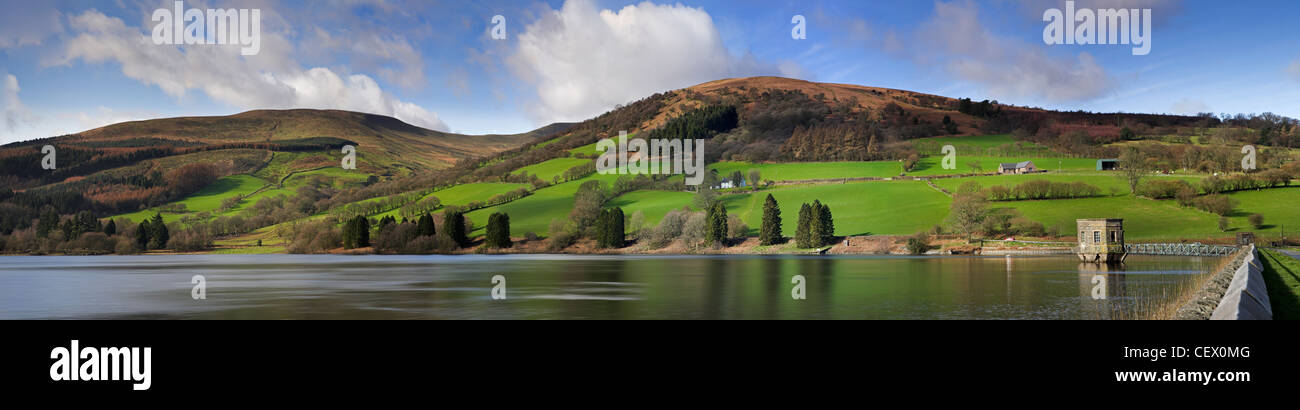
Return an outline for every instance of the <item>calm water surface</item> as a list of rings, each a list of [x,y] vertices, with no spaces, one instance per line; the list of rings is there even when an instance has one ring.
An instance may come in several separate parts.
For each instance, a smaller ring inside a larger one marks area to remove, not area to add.
[[[1213,268],[1216,258],[1131,256],[1123,267],[1100,271],[1069,256],[1023,257],[772,256],[569,256],[547,255],[485,256],[196,255],[192,256],[0,256],[0,319],[130,318],[185,319],[1107,319],[1132,317],[1132,312],[1167,300],[1169,292]],[[193,300],[191,278],[202,274],[207,284],[206,300]],[[506,277],[506,300],[494,300],[491,296],[493,275]],[[806,300],[794,300],[791,295],[795,274],[805,278]]]

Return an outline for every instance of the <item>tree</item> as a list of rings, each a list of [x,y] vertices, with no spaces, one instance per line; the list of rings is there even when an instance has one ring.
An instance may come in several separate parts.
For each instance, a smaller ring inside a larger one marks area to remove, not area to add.
[[[161,216],[160,213],[156,213],[149,225],[150,229],[149,236],[149,247],[156,249],[166,249],[167,245],[170,240],[170,235],[168,229]]]
[[[569,219],[574,222],[583,234],[590,234],[602,212],[602,206],[608,199],[608,191],[603,182],[593,180],[582,183],[574,196],[574,205],[569,215]],[[448,228],[444,224],[444,230]]]
[[[834,226],[832,214],[828,206],[815,200],[814,203],[819,208],[818,218],[819,216],[821,231],[821,245],[829,244],[834,236]]]
[[[710,245],[719,244],[725,246],[727,235],[727,215],[725,205],[719,201],[714,203],[711,207],[707,209],[706,218],[706,223],[705,242]]]
[[[950,212],[946,220],[956,231],[966,235],[968,243],[988,215],[987,202],[984,196],[972,193],[956,194],[950,207]]]
[[[908,238],[906,246],[910,254],[919,255],[926,253],[931,247],[929,240],[929,235],[925,232],[920,232]]]
[[[619,247],[623,247],[623,243],[627,242],[627,222],[623,214],[623,208],[615,207],[614,210],[610,210],[611,227],[610,232],[610,246]]]
[[[1264,222],[1264,217],[1260,214],[1256,213],[1251,215],[1247,218],[1252,227],[1257,230],[1262,229]]]
[[[141,250],[147,250],[150,240],[151,223],[148,218],[144,219],[136,226],[135,239],[137,247]]]
[[[774,245],[782,240],[780,209],[777,202],[771,194],[768,194],[764,203],[762,224],[760,230],[760,243],[763,245]]]
[[[370,247],[370,240],[369,236],[370,232],[370,226],[369,221],[366,217],[358,215],[354,218],[356,226],[356,241],[357,247]]]
[[[1221,231],[1227,231],[1229,227],[1229,220],[1226,216],[1224,217],[1220,217],[1218,221],[1218,226]]]
[[[956,134],[959,132],[957,124],[951,120],[950,116],[945,115],[943,118],[942,123],[946,132],[949,134]]]
[[[364,216],[357,215],[345,223],[342,230],[342,244],[345,249],[350,249],[366,247],[370,246],[369,239],[369,222]]]
[[[1117,164],[1120,169],[1120,177],[1128,184],[1131,194],[1136,195],[1138,187],[1142,179],[1147,174],[1147,164],[1141,152],[1138,148],[1130,146],[1121,155]]]
[[[60,221],[60,217],[57,211],[51,206],[46,205],[43,209],[38,222],[36,232],[38,237],[44,238],[47,237],[49,232],[57,228]]]
[[[417,229],[416,231],[419,236],[432,236],[436,234],[436,229],[433,218],[428,212],[419,217],[417,224]]]
[[[444,212],[443,230],[447,233],[448,237],[459,247],[463,248],[467,246],[469,242],[465,228],[465,219],[462,213],[458,211],[449,210]]]
[[[512,241],[510,237],[510,224],[508,214],[502,213],[494,213],[489,216],[485,241],[486,246],[494,248],[508,248],[512,246]]]
[[[646,224],[644,211],[638,210],[632,214],[627,224],[630,228],[631,233],[636,236],[638,240],[642,239],[641,234]]]
[[[708,185],[701,185],[692,200],[692,203],[696,209],[705,210],[711,209],[718,200],[719,194]]]
[[[117,228],[116,224],[114,220],[110,219],[104,227],[103,231],[107,236],[112,236],[117,234]]]
[[[800,248],[810,248],[814,247],[812,242],[810,229],[813,216],[813,211],[808,203],[802,203],[799,213],[795,237],[796,246]]]
[[[758,186],[761,179],[761,171],[756,168],[748,170],[748,183],[751,190],[757,190]]]

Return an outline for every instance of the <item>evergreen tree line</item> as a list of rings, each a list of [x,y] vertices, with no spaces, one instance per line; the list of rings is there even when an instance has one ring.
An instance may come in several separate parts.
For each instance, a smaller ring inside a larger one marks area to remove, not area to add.
[[[136,244],[141,250],[154,249],[166,249],[168,242],[170,242],[170,233],[160,214],[156,214],[150,219],[146,219],[141,221],[136,231]]]
[[[599,214],[596,220],[595,238],[598,248],[620,248],[624,246],[626,240],[625,233],[626,225],[624,212],[621,208],[616,207],[611,209],[602,209]]]
[[[804,203],[801,207],[795,237],[796,245],[800,248],[814,248],[828,245],[833,242],[834,232],[833,218],[829,207],[817,200],[812,203]]]

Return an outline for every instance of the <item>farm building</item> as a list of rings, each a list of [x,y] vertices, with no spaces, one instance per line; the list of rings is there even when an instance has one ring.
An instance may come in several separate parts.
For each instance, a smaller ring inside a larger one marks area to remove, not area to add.
[[[1000,163],[998,170],[998,174],[1021,174],[1037,172],[1038,170],[1034,163],[1031,161],[1024,161],[1017,163]]]
[[[1097,162],[1096,170],[1101,171],[1114,170],[1118,169],[1118,159],[1098,159]]]
[[[741,180],[736,180],[734,181],[730,179],[724,178],[716,185],[711,188],[716,189],[724,189],[746,187],[745,181]]]

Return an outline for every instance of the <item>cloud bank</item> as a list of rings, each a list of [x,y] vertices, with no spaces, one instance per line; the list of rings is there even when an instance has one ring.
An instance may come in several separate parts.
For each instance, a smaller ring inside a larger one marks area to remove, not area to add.
[[[217,101],[245,109],[293,108],[341,109],[393,116],[414,125],[447,132],[448,127],[436,114],[410,102],[403,101],[383,90],[371,77],[361,74],[340,75],[325,67],[305,68],[289,57],[292,48],[284,37],[263,25],[261,54],[244,58],[239,55],[238,46],[184,46],[154,45],[147,32],[91,9],[69,19],[69,27],[75,36],[65,42],[62,55],[48,64],[67,65],[79,60],[89,63],[117,62],[126,76],[146,84],[157,86],[172,97],[181,98],[190,90],[198,90]],[[400,48],[380,52],[402,53]]]
[[[793,66],[781,67],[760,62],[751,56],[733,56],[725,47],[718,30],[709,14],[703,10],[678,4],[658,5],[648,2],[627,6],[617,11],[598,9],[591,0],[569,0],[558,10],[549,10],[517,36],[517,46],[507,63],[520,78],[535,86],[538,100],[528,107],[531,115],[542,122],[585,120],[622,104],[660,92],[729,77],[777,74],[798,68]]]
[[[1076,57],[1064,59],[1049,56],[1042,45],[996,35],[980,20],[977,6],[968,0],[948,3],[936,2],[934,16],[920,26],[915,49],[910,51],[921,64],[936,63],[957,78],[985,88],[993,96],[1001,98],[1040,98],[1053,102],[1083,101],[1099,97],[1113,90],[1116,84],[1114,78],[1088,53],[1079,53]]]

